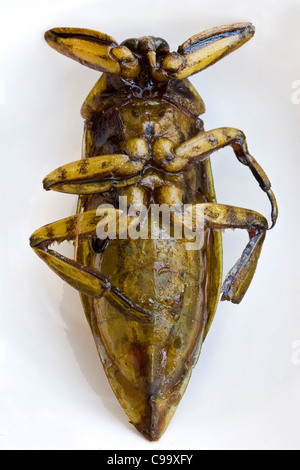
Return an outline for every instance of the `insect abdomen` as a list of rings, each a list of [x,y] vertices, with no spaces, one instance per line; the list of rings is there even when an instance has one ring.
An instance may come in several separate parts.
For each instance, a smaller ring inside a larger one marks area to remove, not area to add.
[[[186,251],[185,244],[186,240],[113,240],[103,254],[94,256],[94,266],[101,267],[101,272],[107,275],[116,286],[136,303],[152,313],[152,322],[147,325],[125,319],[118,307],[105,298],[93,301],[93,316],[92,327],[106,373],[118,399],[128,415],[131,422],[151,440],[158,438],[166,427],[186,388],[195,359],[195,352],[201,345],[207,318],[206,305],[206,281],[205,250]]]
[[[147,326],[124,317],[119,308],[109,296],[101,299],[88,299],[83,296],[83,302],[106,374],[117,397],[132,423],[150,440],[158,439],[167,426],[187,386],[193,366],[198,358],[208,319],[215,307],[216,298],[208,299],[210,286],[215,285],[220,272],[220,265],[216,264],[215,271],[209,271],[209,257],[213,249],[213,236],[206,235],[203,247],[199,250],[186,250],[187,239],[152,239],[150,233],[148,239],[110,240],[102,254],[94,253],[88,241],[78,249],[78,261],[93,268],[106,275],[114,285],[127,295],[133,302],[151,313],[152,321]],[[194,165],[184,173],[170,175],[160,170],[156,151],[162,139],[178,144],[199,132],[199,121],[189,113],[163,100],[148,100],[133,99],[126,103],[119,102],[117,106],[92,113],[86,123],[85,156],[90,157],[102,154],[130,151],[136,145],[143,149],[142,157],[146,162],[142,180],[137,185],[146,196],[147,204],[164,202],[158,197],[160,188],[175,187],[181,203],[202,202],[202,192],[209,197],[207,189],[209,174],[207,163]],[[104,202],[118,204],[118,196],[126,194],[133,197],[136,191],[134,185],[125,190],[118,189],[114,193],[81,197],[80,209],[89,210]],[[133,160],[138,159],[140,155],[132,155]],[[171,203],[167,197],[166,203]]]

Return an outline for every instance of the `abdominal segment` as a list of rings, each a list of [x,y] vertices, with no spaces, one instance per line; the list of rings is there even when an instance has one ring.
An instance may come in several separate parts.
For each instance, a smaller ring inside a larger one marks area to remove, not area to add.
[[[93,309],[91,325],[101,359],[113,390],[132,423],[150,440],[158,439],[165,429],[173,414],[186,388],[192,368],[198,357],[207,320],[205,292],[205,249],[192,251],[186,250],[186,240],[140,240],[112,240],[100,259],[99,255],[94,257],[95,267],[110,277],[112,283],[116,286],[137,304],[152,313],[152,322],[144,325],[125,318],[109,296],[101,299],[93,299]]]

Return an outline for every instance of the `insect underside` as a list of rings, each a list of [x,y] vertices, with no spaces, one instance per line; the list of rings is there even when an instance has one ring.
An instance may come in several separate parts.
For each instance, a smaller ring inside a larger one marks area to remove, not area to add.
[[[82,160],[64,165],[50,173],[44,180],[44,189],[79,195],[77,214],[39,228],[31,237],[30,242],[36,253],[64,280],[80,292],[83,305],[105,371],[114,393],[134,426],[149,440],[157,440],[165,430],[184,392],[215,313],[220,294],[223,300],[239,303],[247,290],[254,274],[268,226],[266,218],[252,210],[217,203],[210,164],[210,154],[226,146],[231,146],[239,162],[248,167],[271,203],[272,227],[277,219],[277,205],[267,176],[248,150],[245,136],[241,130],[226,127],[205,131],[200,116],[205,110],[202,100],[188,80],[189,76],[204,69],[248,41],[255,34],[251,23],[238,23],[209,30],[192,37],[180,46],[177,52],[170,52],[166,41],[151,36],[127,40],[120,45],[112,38],[96,31],[74,28],[56,28],[46,32],[45,39],[57,51],[103,73],[81,108],[85,124]],[[248,230],[249,241],[241,256],[222,283],[222,247],[221,230],[238,228]],[[53,242],[74,241],[75,257],[70,260],[49,247]],[[159,212],[155,215],[152,208],[170,207],[167,219],[172,230],[165,237],[165,221]],[[201,244],[192,247],[190,234],[201,237]]]

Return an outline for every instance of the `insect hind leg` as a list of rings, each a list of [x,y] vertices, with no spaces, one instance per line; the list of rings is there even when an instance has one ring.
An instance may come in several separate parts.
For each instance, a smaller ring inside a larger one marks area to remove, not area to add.
[[[108,218],[97,215],[97,210],[91,210],[49,224],[35,231],[30,238],[30,244],[38,256],[61,278],[74,288],[89,297],[98,298],[105,296],[110,301],[118,305],[120,311],[127,318],[142,323],[147,323],[151,322],[151,315],[148,311],[137,305],[121,291],[117,287],[113,286],[108,277],[71,259],[67,258],[56,251],[48,248],[54,241],[59,243],[68,240],[77,240],[92,239],[96,235],[97,229],[101,228],[108,223]],[[123,230],[123,226],[120,222],[120,212],[116,209],[107,209],[108,217],[118,221],[119,233]],[[134,224],[139,222],[139,219],[127,217],[126,224]]]
[[[249,241],[241,256],[234,266],[229,272],[226,277],[221,290],[223,294],[221,300],[227,300],[233,303],[240,303],[244,296],[251,282],[255,272],[268,226],[267,221],[262,215],[257,212],[247,209],[214,203],[205,203],[201,204],[197,204],[193,206],[192,217],[188,222],[193,231],[197,230],[197,227],[202,227],[214,230],[234,229],[238,228],[247,230],[249,235]]]

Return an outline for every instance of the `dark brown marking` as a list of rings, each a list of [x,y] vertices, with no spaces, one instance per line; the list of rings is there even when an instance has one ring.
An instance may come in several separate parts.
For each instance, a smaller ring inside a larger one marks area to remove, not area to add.
[[[54,229],[52,227],[48,226],[46,226],[46,229],[47,237],[50,239],[54,238],[55,234]]]
[[[136,372],[137,376],[146,377],[149,375],[150,369],[150,365],[148,347],[147,345],[137,343],[131,345],[129,352],[128,357],[134,368]]]
[[[66,180],[68,176],[67,171],[67,170],[61,167],[59,168],[58,168],[57,172],[59,180]]]
[[[80,161],[78,170],[80,174],[84,174],[83,175],[87,174],[89,166],[89,160],[87,159],[82,159],[84,160]]]
[[[210,219],[214,220],[218,219],[219,215],[217,211],[215,211],[212,209],[205,209],[205,217],[209,218]]]
[[[72,235],[75,232],[77,223],[77,216],[75,216],[67,220],[66,221],[66,231],[68,235]]]

